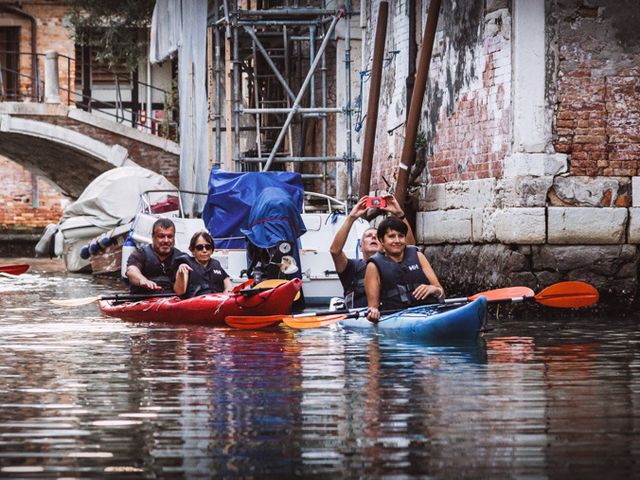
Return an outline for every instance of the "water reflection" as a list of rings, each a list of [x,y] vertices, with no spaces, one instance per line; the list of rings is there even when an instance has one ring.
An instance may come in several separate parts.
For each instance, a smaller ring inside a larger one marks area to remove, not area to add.
[[[9,478],[100,477],[113,474],[116,478],[251,476],[375,477],[380,476],[489,477],[638,477],[638,392],[640,392],[637,325],[633,321],[577,316],[570,318],[517,318],[494,321],[495,331],[472,345],[429,345],[334,329],[294,331],[279,329],[259,332],[165,324],[131,324],[100,316],[95,304],[70,310],[52,306],[47,299],[87,296],[120,288],[112,281],[36,271],[14,283],[0,282],[0,476]]]

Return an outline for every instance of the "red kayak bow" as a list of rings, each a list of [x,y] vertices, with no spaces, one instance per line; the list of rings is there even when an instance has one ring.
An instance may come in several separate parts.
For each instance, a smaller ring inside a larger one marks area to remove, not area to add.
[[[15,264],[13,265],[0,265],[0,273],[4,273],[12,275],[19,275],[29,270],[30,265],[26,264]]]

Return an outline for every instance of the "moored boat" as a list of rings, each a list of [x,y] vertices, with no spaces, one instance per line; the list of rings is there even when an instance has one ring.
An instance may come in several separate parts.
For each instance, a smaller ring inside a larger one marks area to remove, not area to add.
[[[234,294],[214,293],[183,300],[178,297],[152,298],[134,302],[118,302],[103,300],[99,302],[100,309],[106,315],[130,321],[151,322],[195,323],[211,325],[224,324],[225,317],[232,315],[275,315],[288,313],[297,294],[301,290],[302,282],[298,279],[293,279],[283,284],[267,290],[243,291]]]
[[[417,340],[440,341],[467,341],[476,339],[485,323],[487,312],[487,300],[483,296],[474,301],[461,306],[449,305],[429,305],[410,308],[390,315],[383,316],[377,324],[371,323],[364,317],[346,319],[339,322],[340,326],[347,330],[375,331],[386,336],[405,337]]]

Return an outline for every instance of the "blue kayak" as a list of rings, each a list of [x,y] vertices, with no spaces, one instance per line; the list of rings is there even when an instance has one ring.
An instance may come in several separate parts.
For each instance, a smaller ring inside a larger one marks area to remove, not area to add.
[[[441,341],[458,340],[462,341],[475,340],[478,336],[485,323],[487,312],[487,301],[483,296],[474,301],[461,306],[431,305],[414,307],[392,314],[383,316],[377,324],[373,324],[365,318],[354,318],[342,320],[338,323],[346,330],[360,330],[375,331],[386,336],[407,337],[418,340]]]

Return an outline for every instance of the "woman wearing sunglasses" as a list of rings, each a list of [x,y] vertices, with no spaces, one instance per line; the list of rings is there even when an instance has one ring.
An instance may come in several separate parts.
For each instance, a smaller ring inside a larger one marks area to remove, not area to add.
[[[217,260],[211,258],[214,248],[214,240],[206,230],[194,234],[190,242],[189,249],[193,256],[185,255],[179,257],[172,268],[176,269],[176,279],[174,285],[174,292],[182,298],[190,298],[204,294],[221,292],[230,293],[233,287],[228,275]]]

